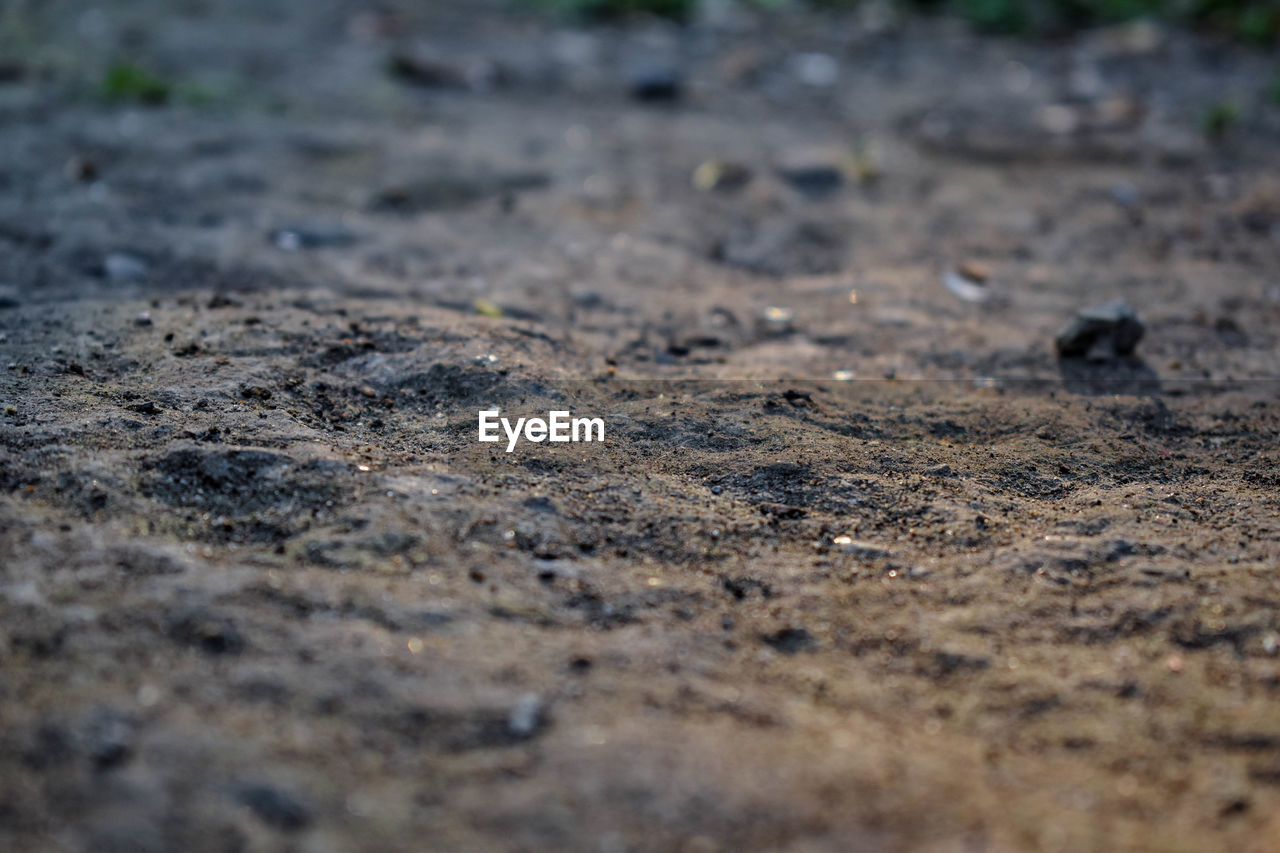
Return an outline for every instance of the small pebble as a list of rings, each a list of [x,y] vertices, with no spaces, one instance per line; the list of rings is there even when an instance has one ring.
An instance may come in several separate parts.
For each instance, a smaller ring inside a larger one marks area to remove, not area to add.
[[[869,560],[883,559],[891,556],[891,551],[873,542],[861,540],[855,540],[848,536],[838,536],[833,539],[833,544],[848,554],[858,559]]]
[[[794,74],[804,84],[817,88],[824,88],[832,86],[837,82],[839,75],[839,64],[836,59],[827,54],[814,52],[797,54],[791,59],[791,66]]]
[[[263,822],[278,829],[291,832],[306,828],[313,820],[310,810],[291,793],[274,785],[266,784],[250,784],[242,787],[237,794],[237,800],[252,811]]]
[[[70,158],[64,167],[64,172],[68,179],[77,182],[91,183],[99,177],[99,167],[96,161],[89,157],[77,155]]]
[[[785,628],[762,637],[764,642],[780,653],[789,655],[812,650],[817,647],[817,642],[810,632],[802,628]]]
[[[272,231],[269,235],[270,242],[278,248],[287,251],[297,251],[307,249],[346,247],[356,242],[355,235],[339,226],[328,226],[324,225],[304,226],[288,226]]]
[[[966,302],[977,303],[986,302],[991,296],[991,292],[985,285],[985,278],[979,279],[965,274],[965,266],[958,270],[948,270],[943,273],[942,280],[945,287],[958,298]]]
[[[0,59],[0,83],[11,83],[19,81],[28,75],[29,70],[28,66],[23,63],[16,60],[7,59]]]
[[[546,724],[546,710],[542,701],[536,694],[528,693],[521,696],[513,706],[508,717],[507,724],[508,729],[512,735],[522,738],[530,737]]]
[[[387,67],[389,73],[402,81],[427,88],[465,88],[467,84],[466,74],[459,67],[439,59],[411,53],[401,53],[393,55],[389,60]]]
[[[636,65],[628,74],[628,91],[633,99],[644,103],[673,102],[679,100],[683,94],[683,76],[678,68],[668,64],[650,61]]]
[[[750,168],[739,163],[717,160],[709,160],[699,165],[693,174],[691,182],[695,189],[702,191],[734,191],[742,188],[750,182],[752,175]]]
[[[1140,192],[1134,184],[1126,182],[1121,182],[1112,186],[1109,191],[1109,199],[1117,205],[1124,208],[1132,208],[1137,206],[1141,199]]]
[[[133,741],[133,723],[124,713],[110,708],[101,708],[91,714],[86,722],[83,734],[84,746],[90,758],[98,769],[105,769],[119,765],[126,760],[131,750]]]
[[[775,170],[779,177],[803,194],[812,198],[819,198],[832,194],[843,185],[849,158],[847,152],[825,149],[797,149],[784,153],[777,161]]]
[[[144,277],[147,273],[149,268],[147,262],[135,255],[122,252],[113,252],[106,256],[102,265],[102,271],[107,279],[118,282],[134,280]]]

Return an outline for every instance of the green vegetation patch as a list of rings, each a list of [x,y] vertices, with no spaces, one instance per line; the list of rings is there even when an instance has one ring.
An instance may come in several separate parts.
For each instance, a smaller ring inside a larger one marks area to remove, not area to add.
[[[112,100],[130,100],[150,104],[162,104],[168,101],[172,92],[169,84],[138,66],[125,62],[120,62],[112,66],[103,78],[101,89],[103,96]]]

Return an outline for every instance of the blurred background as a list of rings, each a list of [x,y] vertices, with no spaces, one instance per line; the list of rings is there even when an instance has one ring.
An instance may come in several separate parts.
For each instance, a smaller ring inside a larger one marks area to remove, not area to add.
[[[693,368],[706,375],[924,376],[1055,373],[1051,337],[1083,305],[1125,299],[1160,332],[1145,345],[1165,374],[1272,374],[1268,324],[1250,334],[1246,319],[1276,312],[1280,196],[1274,172],[1280,101],[1275,42],[1280,9],[1272,0],[962,0],[912,3],[830,0],[517,0],[389,2],[250,0],[88,2],[9,0],[0,14],[0,119],[3,123],[0,218],[14,234],[5,285],[25,299],[216,289],[294,288],[410,299],[459,311],[541,323],[623,371]]]

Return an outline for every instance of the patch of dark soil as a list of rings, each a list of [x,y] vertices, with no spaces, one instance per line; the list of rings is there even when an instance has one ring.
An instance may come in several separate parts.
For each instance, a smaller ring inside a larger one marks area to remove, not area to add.
[[[82,469],[60,472],[54,481],[55,500],[85,518],[89,518],[123,504],[124,492],[121,482],[117,478],[99,470]]]
[[[1104,410],[1114,423],[1124,428],[1139,428],[1148,434],[1164,436],[1173,436],[1184,435],[1192,431],[1187,424],[1178,421],[1174,414],[1162,400],[1152,399],[1134,406],[1117,405],[1109,406]]]
[[[389,331],[370,331],[369,333],[321,344],[309,337],[301,335],[293,336],[298,346],[313,353],[299,361],[302,366],[325,369],[333,367],[370,352],[395,353],[410,351],[422,343],[420,339]]]
[[[805,651],[811,651],[817,648],[817,641],[808,630],[801,628],[787,627],[761,637],[764,643],[782,654],[792,655]]]
[[[699,467],[690,472],[696,476],[703,476],[709,487],[727,492],[755,505],[766,506],[770,505],[836,513],[846,513],[867,500],[872,490],[864,484],[851,484],[819,475],[810,466],[796,463],[776,463],[755,468],[746,473],[714,476]]]
[[[1230,645],[1238,654],[1242,653],[1247,642],[1262,631],[1261,625],[1239,623],[1233,624],[1223,621],[1205,620],[1189,617],[1180,620],[1170,628],[1170,639],[1179,646],[1190,649],[1205,649],[1220,645]]]
[[[545,188],[550,182],[549,175],[537,172],[512,172],[510,173],[470,175],[444,174],[393,185],[377,192],[370,201],[370,210],[381,213],[409,215],[462,208],[490,198],[514,197],[518,193]]]
[[[643,612],[673,605],[677,608],[696,606],[701,598],[695,593],[673,589],[659,589],[611,595],[607,597],[598,592],[587,589],[570,595],[564,599],[564,607],[581,612],[586,622],[594,628],[609,629],[639,621]]]
[[[768,599],[774,597],[774,590],[770,584],[759,579],[745,576],[731,577],[725,576],[720,579],[720,586],[737,601],[743,601],[753,597],[760,599]]]
[[[935,680],[947,678],[953,675],[967,675],[985,670],[990,667],[990,658],[953,652],[937,651],[918,666],[918,673]]]
[[[544,389],[535,383],[526,385],[510,381],[505,371],[488,369],[478,366],[435,363],[424,372],[410,374],[393,380],[376,384],[388,397],[413,409],[433,409],[441,405],[459,406],[475,403],[497,403],[511,400],[522,395],[535,396]]]
[[[142,494],[175,508],[192,508],[213,516],[209,536],[236,541],[273,541],[286,535],[303,514],[344,504],[352,498],[352,488],[340,480],[352,470],[348,464],[321,459],[301,463],[287,455],[259,450],[232,450],[184,448],[152,460],[142,482]]]
[[[873,423],[870,417],[859,412],[843,413],[835,419],[811,406],[797,406],[785,401],[787,405],[780,405],[776,399],[767,399],[763,405],[770,414],[781,415],[838,435],[865,440],[879,439],[885,437],[885,432]]]
[[[733,425],[719,424],[708,420],[684,418],[671,418],[651,421],[630,421],[613,428],[613,433],[634,444],[642,444],[646,449],[657,448],[664,453],[673,446],[708,452],[728,452],[738,450],[748,444],[747,431]]]
[[[387,730],[416,744],[449,752],[464,752],[482,749],[515,747],[545,734],[551,722],[545,708],[528,698],[522,698],[509,707],[481,707],[465,710],[430,708],[421,707],[399,712],[383,720]]]
[[[1073,393],[1089,396],[1108,396],[1120,394],[1139,396],[1155,395],[1163,392],[1163,387],[1157,372],[1141,359],[1129,358],[1098,362],[1072,358],[1058,360],[1058,368],[1065,388]]]
[[[1000,470],[997,476],[998,487],[1003,492],[1009,492],[1030,498],[1045,500],[1060,500],[1072,492],[1072,486],[1061,479],[1041,474],[1031,463],[1015,463]]]
[[[1061,633],[1065,641],[1089,644],[1104,643],[1148,632],[1166,620],[1173,612],[1173,608],[1163,607],[1146,610],[1127,610],[1114,619],[1105,619],[1064,626]]]
[[[234,620],[229,616],[201,607],[190,607],[174,610],[165,618],[165,629],[169,637],[177,643],[197,649],[209,655],[236,655],[246,648],[246,641]]]
[[[314,816],[311,809],[293,793],[279,786],[266,783],[252,783],[241,786],[236,793],[236,800],[252,811],[254,815],[269,826],[287,832],[296,832],[305,828],[313,822]]]

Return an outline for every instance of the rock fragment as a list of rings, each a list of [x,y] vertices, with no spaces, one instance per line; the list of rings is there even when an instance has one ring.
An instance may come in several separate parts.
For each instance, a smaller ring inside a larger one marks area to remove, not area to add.
[[[861,560],[876,560],[889,558],[893,555],[890,550],[874,542],[862,540],[856,540],[848,536],[838,536],[833,539],[833,544],[847,554]]]
[[[676,102],[682,97],[684,86],[683,75],[675,65],[653,61],[638,64],[629,70],[627,77],[627,85],[629,93],[633,100],[646,103]]]
[[[149,269],[147,262],[138,256],[125,252],[111,252],[104,258],[101,268],[102,275],[109,280],[118,282],[135,280],[145,277]]]
[[[545,705],[537,694],[528,693],[521,696],[512,707],[507,719],[507,729],[512,736],[519,739],[525,739],[531,737],[547,724],[547,713]]]
[[[122,764],[129,756],[132,749],[134,734],[134,722],[128,715],[114,708],[104,707],[95,710],[85,722],[82,733],[83,747],[96,768],[102,770]]]
[[[691,182],[695,189],[702,191],[709,191],[713,190],[730,192],[742,189],[752,180],[752,173],[750,168],[740,163],[720,160],[708,160],[698,166],[692,174]]]
[[[294,832],[304,829],[314,821],[311,810],[292,793],[275,785],[264,783],[254,783],[243,785],[237,793],[236,799],[250,810],[262,821],[268,825],[286,832]]]
[[[761,638],[763,642],[782,654],[790,655],[813,650],[817,647],[817,642],[810,632],[803,628],[788,627],[766,635]]]
[[[238,654],[245,648],[246,644],[243,636],[232,619],[200,607],[196,607],[170,614],[167,627],[170,638],[183,645],[198,649],[209,655]]]
[[[1122,300],[1085,308],[1059,332],[1055,339],[1055,345],[1059,358],[1099,358],[1103,360],[1132,355],[1145,332],[1145,327],[1131,307]]]
[[[956,297],[966,302],[979,303],[988,301],[992,294],[986,285],[986,276],[977,271],[969,265],[965,264],[957,269],[948,269],[943,273],[942,280],[945,287]]]
[[[803,83],[814,88],[824,88],[832,86],[838,81],[840,68],[837,60],[829,54],[814,52],[796,54],[791,59],[791,66],[794,74]]]
[[[849,162],[848,153],[836,148],[800,148],[784,152],[778,159],[775,165],[777,175],[803,195],[812,199],[820,199],[832,195],[843,186]]]
[[[342,227],[333,225],[292,225],[273,230],[269,235],[269,241],[278,248],[287,251],[297,251],[307,249],[345,247],[357,242],[354,234]]]
[[[494,88],[502,81],[502,70],[495,62],[482,58],[474,58],[455,62],[416,52],[401,52],[391,56],[387,64],[388,73],[399,81],[429,89],[452,89],[476,91],[486,91]]]

